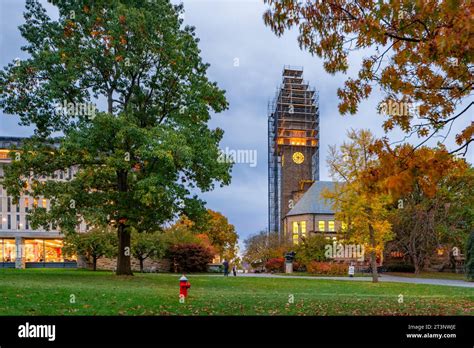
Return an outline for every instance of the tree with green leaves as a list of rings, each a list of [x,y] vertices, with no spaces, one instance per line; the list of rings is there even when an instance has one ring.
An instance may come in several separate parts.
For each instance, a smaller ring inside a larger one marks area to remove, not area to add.
[[[321,235],[310,235],[310,236],[303,238],[301,243],[295,247],[296,257],[296,261],[300,262],[301,264],[306,266],[308,264],[312,261],[326,261],[325,250],[326,245],[329,243],[325,236]]]
[[[163,239],[163,234],[159,232],[144,232],[140,233],[133,229],[132,228],[131,239],[131,248],[132,256],[136,258],[139,262],[140,272],[144,272],[144,260],[151,258],[159,258],[164,256],[166,251],[166,246]]]
[[[22,193],[51,200],[51,210],[37,209],[31,213],[32,226],[58,226],[66,233],[73,233],[81,219],[92,225],[106,225],[116,229],[118,236],[117,275],[131,275],[130,229],[142,232],[159,230],[163,223],[183,214],[193,219],[205,212],[203,201],[190,193],[191,189],[210,190],[217,184],[229,185],[231,164],[219,160],[218,145],[223,135],[222,129],[209,129],[210,112],[221,112],[228,107],[223,91],[206,77],[208,65],[202,62],[193,26],[184,26],[181,18],[184,7],[171,5],[168,0],[144,1],[122,0],[114,1],[58,0],[52,1],[59,12],[58,20],[51,19],[42,5],[37,0],[28,0],[26,4],[25,21],[20,30],[27,43],[23,48],[30,58],[11,63],[0,72],[0,106],[6,113],[20,115],[21,125],[35,125],[35,136],[25,141],[16,160],[7,168],[3,184],[17,200]],[[71,180],[52,180],[47,177],[72,168],[76,173]]]
[[[63,251],[65,255],[76,255],[85,257],[88,263],[91,263],[94,271],[97,269],[97,260],[102,257],[114,257],[117,253],[117,240],[115,234],[109,229],[95,228],[85,233],[69,234],[65,236]]]

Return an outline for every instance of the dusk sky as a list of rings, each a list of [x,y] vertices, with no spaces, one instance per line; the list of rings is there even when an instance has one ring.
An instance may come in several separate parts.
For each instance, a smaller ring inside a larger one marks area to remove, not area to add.
[[[319,93],[320,123],[320,180],[330,180],[326,163],[328,145],[341,144],[344,140],[348,129],[368,128],[378,136],[384,135],[381,125],[384,117],[376,113],[376,106],[380,100],[380,94],[374,93],[370,100],[362,103],[357,114],[353,116],[341,116],[338,111],[337,88],[342,86],[345,79],[356,74],[362,57],[370,52],[355,52],[349,59],[351,69],[346,77],[342,74],[330,75],[324,71],[320,59],[300,50],[297,43],[297,32],[293,31],[278,39],[263,22],[262,16],[266,8],[262,1],[240,0],[231,1],[221,0],[184,0],[185,14],[184,23],[195,26],[199,38],[202,58],[211,65],[208,72],[210,79],[217,82],[220,87],[225,90],[230,105],[228,110],[213,117],[210,126],[224,129],[225,135],[220,147],[236,150],[257,150],[257,164],[254,168],[246,164],[236,164],[233,169],[231,185],[202,195],[209,208],[222,212],[235,225],[240,237],[240,244],[249,235],[267,227],[267,107],[281,81],[283,65],[304,66],[304,77]],[[17,57],[27,58],[20,48],[24,43],[17,28],[23,21],[24,1],[12,0],[1,0],[0,5],[0,66],[4,66]],[[33,129],[18,126],[18,117],[0,114],[0,136],[29,136]],[[444,143],[454,150],[453,136],[472,121],[472,116],[467,115],[451,129],[450,141]],[[388,135],[394,141],[403,139],[402,133],[396,131]],[[53,18],[57,15],[49,4],[45,4]],[[473,162],[472,146],[467,156]],[[411,141],[416,144],[420,139],[412,137]]]

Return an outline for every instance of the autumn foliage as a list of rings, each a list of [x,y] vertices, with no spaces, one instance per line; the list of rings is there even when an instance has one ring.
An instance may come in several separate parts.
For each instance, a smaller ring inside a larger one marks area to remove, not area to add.
[[[323,275],[347,275],[348,270],[348,266],[347,264],[328,262],[324,262],[312,261],[306,266],[308,273]]]
[[[284,271],[284,267],[285,259],[283,258],[271,258],[273,259],[269,259],[265,264],[265,267],[266,271],[271,272],[282,272]]]
[[[407,133],[416,134],[422,137],[434,135],[451,126],[453,122],[463,117],[464,129],[453,138],[460,147],[454,151],[466,150],[469,143],[473,141],[474,125],[467,111],[474,104],[468,100],[473,88],[472,64],[473,60],[473,30],[472,21],[473,5],[471,1],[432,0],[420,1],[407,0],[383,1],[374,0],[354,1],[288,1],[264,0],[270,6],[264,16],[265,23],[279,36],[294,26],[299,30],[298,40],[300,47],[323,59],[325,69],[328,73],[347,72],[349,68],[348,56],[355,51],[367,52],[361,63],[357,76],[346,80],[344,87],[337,90],[340,100],[339,109],[342,114],[355,114],[362,99],[368,99],[373,90],[382,90],[384,94],[379,106],[390,103],[402,103],[406,105],[417,105],[417,112],[392,112],[385,115],[384,128],[387,132],[397,126]]]
[[[170,247],[167,252],[167,256],[173,263],[177,265],[177,272],[207,272],[207,264],[211,263],[213,257],[213,253],[206,247],[202,245],[198,244],[178,244]]]
[[[454,156],[448,152],[444,146],[440,146],[437,148],[431,148],[426,146],[416,147],[410,144],[406,144],[400,145],[392,149],[386,140],[376,140],[369,150],[376,155],[378,159],[378,166],[361,176],[365,183],[374,182],[380,182],[382,187],[396,199],[412,192],[415,188],[419,188],[427,197],[434,197],[439,183],[448,176],[452,177],[461,176],[467,169],[467,164],[464,160]]]

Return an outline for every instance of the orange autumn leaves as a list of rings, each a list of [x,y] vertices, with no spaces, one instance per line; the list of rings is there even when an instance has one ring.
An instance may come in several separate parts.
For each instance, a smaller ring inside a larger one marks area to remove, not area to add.
[[[459,176],[468,169],[465,160],[456,157],[451,154],[443,147],[435,148],[431,148],[424,146],[417,148],[410,144],[406,144],[400,145],[392,149],[388,144],[386,140],[377,140],[371,145],[370,149],[378,158],[378,162],[376,167],[363,174],[362,180],[379,183],[379,188],[397,199],[411,193],[415,187],[419,187],[427,197],[434,197],[438,186],[441,181],[449,176]]]
[[[463,128],[455,137],[459,153],[474,140],[474,125],[469,118],[469,112],[456,110],[465,101],[469,104],[474,82],[472,70],[473,56],[473,28],[474,1],[428,0],[422,1],[404,0],[382,1],[375,0],[359,1],[288,1],[264,0],[269,6],[263,17],[265,23],[279,37],[294,27],[299,31],[298,41],[301,47],[323,59],[325,69],[328,73],[347,72],[349,68],[348,56],[355,51],[368,54],[363,59],[357,75],[347,79],[344,86],[338,90],[340,114],[355,114],[361,102],[370,97],[372,90],[381,90],[385,93],[379,103],[387,103],[391,100],[418,106],[418,118],[408,114],[384,114],[384,130],[388,131],[397,126],[405,132],[427,137],[449,127],[458,119]],[[470,108],[474,103],[470,103],[466,109]]]

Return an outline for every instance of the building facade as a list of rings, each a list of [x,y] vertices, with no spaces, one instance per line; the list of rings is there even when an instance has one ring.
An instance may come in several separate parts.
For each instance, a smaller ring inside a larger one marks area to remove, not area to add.
[[[268,172],[268,186],[269,232],[282,235],[282,221],[300,197],[311,185],[315,181],[319,180],[319,115],[317,95],[314,89],[310,88],[308,83],[303,80],[303,69],[285,66],[282,75],[282,84],[278,89],[274,101],[269,105],[268,128],[268,149],[269,153]]]
[[[11,137],[0,137],[0,212],[1,216],[0,227],[0,268],[77,267],[76,257],[67,258],[62,254],[63,240],[64,236],[59,229],[45,228],[33,229],[29,220],[29,213],[37,207],[49,209],[50,205],[49,200],[42,197],[34,197],[22,195],[16,204],[7,191],[1,184],[1,180],[4,176],[5,167],[11,163],[10,152],[13,147],[20,147],[23,139]],[[58,171],[51,177],[42,177],[38,180],[71,180],[74,175],[74,168],[63,171]],[[82,221],[78,225],[77,232],[83,232],[87,230],[86,224]]]
[[[299,244],[301,240],[314,234],[321,234],[331,239],[336,239],[337,235],[341,228],[341,223],[335,220],[335,214],[330,204],[320,197],[324,189],[332,189],[335,183],[327,181],[316,181],[311,186],[301,197],[290,211],[286,215],[283,220],[283,231],[287,239],[291,240],[293,244]]]

